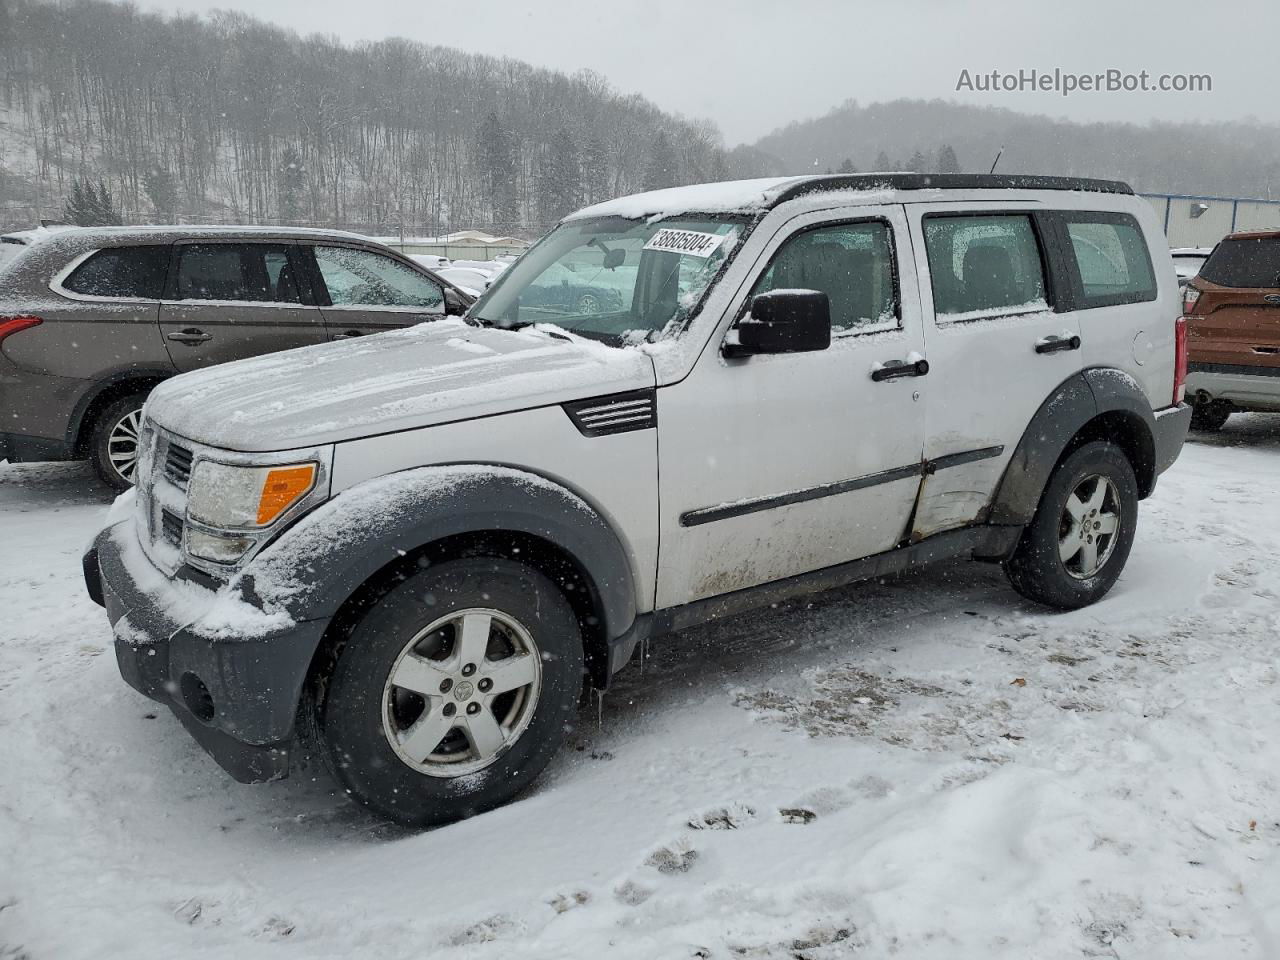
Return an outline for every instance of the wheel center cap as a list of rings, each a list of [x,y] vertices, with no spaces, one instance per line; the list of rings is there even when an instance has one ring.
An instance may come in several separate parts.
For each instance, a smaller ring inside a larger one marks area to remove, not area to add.
[[[472,683],[468,681],[460,681],[453,688],[453,694],[458,701],[464,701],[470,698],[474,691],[474,687]]]

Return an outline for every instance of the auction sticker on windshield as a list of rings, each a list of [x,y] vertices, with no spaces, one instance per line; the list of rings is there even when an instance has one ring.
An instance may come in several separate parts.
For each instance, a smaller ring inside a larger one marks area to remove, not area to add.
[[[703,258],[710,257],[724,239],[723,235],[678,229],[666,228],[659,230],[645,245],[643,249],[664,252],[668,252]]]

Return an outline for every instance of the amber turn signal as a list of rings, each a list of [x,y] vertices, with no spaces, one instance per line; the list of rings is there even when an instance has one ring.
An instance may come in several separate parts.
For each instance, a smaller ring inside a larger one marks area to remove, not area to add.
[[[316,476],[316,464],[306,464],[298,466],[293,466],[271,469],[264,480],[257,513],[257,522],[261,527],[270,524],[314,487]]]

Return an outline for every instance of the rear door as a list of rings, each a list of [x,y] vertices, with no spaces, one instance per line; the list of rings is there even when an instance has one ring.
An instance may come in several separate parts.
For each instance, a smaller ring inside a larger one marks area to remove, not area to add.
[[[1280,235],[1254,235],[1228,238],[1222,241],[1202,268],[1193,284],[1201,293],[1192,310],[1196,317],[1189,329],[1190,358],[1194,363],[1236,368],[1280,368]],[[1251,372],[1246,370],[1221,370],[1220,372]]]
[[[1080,330],[1075,314],[1055,311],[1056,296],[1047,271],[1046,225],[1034,214],[1011,204],[951,203],[908,205],[921,284],[931,403],[927,407],[924,453],[928,468],[911,531],[915,540],[975,522],[988,504],[1031,418],[1057,385],[1081,369]]]
[[[318,244],[306,251],[312,259],[315,287],[330,339],[344,339],[401,328],[414,324],[438,319],[446,314],[444,286],[419,268],[395,257],[357,246]]]
[[[293,243],[201,240],[175,244],[168,294],[160,307],[160,326],[172,361],[181,372],[225,362],[326,341],[324,320],[314,303],[298,248]]]

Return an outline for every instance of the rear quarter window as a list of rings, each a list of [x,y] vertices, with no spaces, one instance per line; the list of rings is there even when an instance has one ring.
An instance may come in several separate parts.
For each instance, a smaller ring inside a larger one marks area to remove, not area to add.
[[[1248,237],[1224,239],[1200,268],[1199,275],[1210,282],[1223,286],[1241,288],[1280,288],[1280,236],[1274,237]]]
[[[1129,214],[1064,212],[1061,216],[1066,232],[1067,248],[1074,260],[1078,283],[1075,292],[1075,308],[1082,309],[1156,300],[1158,290],[1149,253],[1139,223]]]
[[[160,299],[162,295],[170,248],[160,245],[139,246],[112,248],[97,251],[77,267],[61,283],[63,290],[82,296],[133,299]]]

